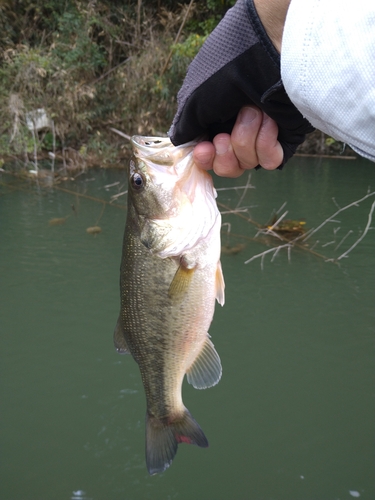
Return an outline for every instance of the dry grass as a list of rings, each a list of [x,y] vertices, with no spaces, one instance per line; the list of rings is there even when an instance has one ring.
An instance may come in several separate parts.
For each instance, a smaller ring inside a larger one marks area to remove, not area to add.
[[[0,88],[0,151],[3,156],[14,156],[32,159],[36,147],[38,154],[43,150],[51,151],[53,141],[62,158],[67,149],[84,152],[87,162],[105,165],[121,160],[124,148],[121,141],[108,130],[112,125],[130,134],[161,134],[166,132],[175,112],[175,98],[189,62],[187,58],[172,63],[165,75],[160,77],[175,36],[187,10],[187,5],[181,5],[173,12],[161,7],[156,18],[153,12],[142,9],[141,16],[134,17],[134,11],[127,6],[115,8],[115,13],[103,4],[90,2],[84,11],[81,4],[77,4],[80,9],[74,22],[66,15],[57,31],[48,35],[49,43],[31,47],[28,43],[10,46],[3,52]],[[27,113],[37,109],[44,109],[54,126],[43,130],[30,131],[26,122]]]

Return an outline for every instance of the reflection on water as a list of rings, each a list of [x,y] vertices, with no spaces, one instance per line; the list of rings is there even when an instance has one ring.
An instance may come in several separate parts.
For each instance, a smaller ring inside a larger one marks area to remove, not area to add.
[[[144,428],[145,400],[138,370],[130,356],[119,356],[112,346],[112,335],[119,309],[118,279],[126,200],[123,172],[92,171],[75,182],[66,182],[53,189],[39,188],[3,175],[0,184],[1,346],[2,457],[0,499],[93,499],[216,499],[284,500],[373,499],[375,495],[373,451],[374,433],[374,348],[375,242],[371,212],[375,196],[364,197],[375,190],[374,164],[364,161],[303,160],[296,158],[281,172],[252,172],[251,177],[232,180],[214,178],[223,219],[223,266],[226,283],[226,305],[217,309],[210,332],[223,363],[223,377],[219,385],[207,391],[197,391],[184,384],[184,399],[207,434],[211,446],[207,450],[183,446],[171,469],[159,476],[149,477],[144,464]],[[303,236],[291,245],[282,230],[298,227],[294,222],[305,222]],[[100,226],[101,232],[86,232]]]
[[[81,490],[77,490],[72,492],[71,500],[92,500],[92,498],[88,497],[85,491]]]

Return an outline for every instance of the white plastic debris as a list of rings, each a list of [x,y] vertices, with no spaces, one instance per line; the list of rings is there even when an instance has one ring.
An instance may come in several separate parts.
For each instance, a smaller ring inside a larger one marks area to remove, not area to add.
[[[26,123],[29,130],[37,130],[35,131],[41,130],[45,128],[51,128],[51,120],[48,116],[44,108],[39,108],[26,113]]]

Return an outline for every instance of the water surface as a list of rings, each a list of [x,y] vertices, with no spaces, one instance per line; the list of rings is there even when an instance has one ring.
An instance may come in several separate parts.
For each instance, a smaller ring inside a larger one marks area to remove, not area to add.
[[[171,468],[160,476],[149,477],[144,463],[144,426],[145,400],[137,366],[131,358],[117,355],[112,345],[112,335],[119,308],[118,282],[126,199],[119,196],[115,206],[104,204],[113,195],[126,189],[124,171],[90,171],[75,181],[67,181],[52,189],[2,175],[0,188],[1,342],[1,465],[0,498],[6,500],[110,500],[166,499],[331,500],[356,498],[373,499],[375,495],[374,458],[374,348],[375,248],[374,229],[370,229],[361,242],[339,263],[330,262],[350,248],[365,230],[374,195],[341,213],[309,239],[307,248],[282,249],[245,264],[248,259],[278,245],[274,238],[255,234],[259,231],[245,217],[265,226],[273,214],[287,201],[279,216],[288,210],[287,218],[306,221],[305,228],[315,228],[339,209],[375,190],[375,166],[364,160],[317,160],[294,158],[282,172],[256,171],[251,176],[249,189],[226,189],[247,184],[246,176],[235,180],[215,178],[221,210],[238,209],[239,213],[223,214],[223,244],[242,250],[222,256],[226,288],[226,305],[217,307],[210,333],[223,363],[223,378],[215,388],[199,392],[184,383],[184,401],[209,438],[209,449],[181,445]],[[96,236],[86,233],[87,228],[98,224],[103,230]],[[66,218],[64,225],[49,225],[52,218]]]

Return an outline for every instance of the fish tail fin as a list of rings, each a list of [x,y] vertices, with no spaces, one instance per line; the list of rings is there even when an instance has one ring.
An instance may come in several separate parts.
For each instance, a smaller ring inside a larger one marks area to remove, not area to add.
[[[209,446],[207,439],[199,425],[191,415],[189,411],[185,409],[181,416],[167,423],[154,417],[147,413],[146,416],[146,462],[148,471],[151,475],[165,471],[171,464],[177,452],[178,443],[183,443],[194,444],[204,448]]]

